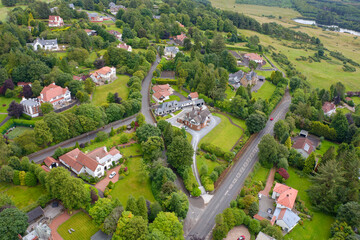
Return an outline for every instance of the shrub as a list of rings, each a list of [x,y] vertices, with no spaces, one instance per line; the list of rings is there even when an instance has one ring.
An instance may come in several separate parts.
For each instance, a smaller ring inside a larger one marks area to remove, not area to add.
[[[36,186],[37,184],[37,179],[34,173],[29,171],[29,172],[26,173],[25,178],[25,185],[28,186]]]
[[[161,84],[166,84],[177,85],[177,80],[173,79],[157,78],[155,78],[155,82],[158,84],[163,85]]]
[[[108,137],[108,134],[102,131],[99,131],[96,135],[96,140],[94,141],[99,142],[105,141]]]
[[[13,184],[16,185],[20,185],[20,181],[19,174],[20,172],[18,170],[14,170],[13,180]]]
[[[194,187],[191,193],[192,196],[197,197],[201,195],[201,191],[197,186],[196,188]]]
[[[289,178],[289,174],[288,173],[286,170],[287,169],[281,168],[277,170],[277,172],[280,176],[286,180]]]
[[[218,172],[214,171],[209,175],[211,176],[209,176],[211,180],[215,183],[217,180],[219,176]]]
[[[275,174],[274,180],[275,178],[275,182],[276,181],[280,183],[283,183],[284,182],[284,178],[277,172]]]
[[[20,171],[19,174],[20,185],[24,186],[25,184],[25,177],[26,173],[24,171]]]
[[[123,144],[128,143],[129,142],[129,138],[127,134],[122,134],[120,138],[120,143]]]
[[[41,207],[45,207],[47,203],[51,201],[52,199],[50,194],[45,194],[47,195],[43,195],[38,198],[37,202]]]

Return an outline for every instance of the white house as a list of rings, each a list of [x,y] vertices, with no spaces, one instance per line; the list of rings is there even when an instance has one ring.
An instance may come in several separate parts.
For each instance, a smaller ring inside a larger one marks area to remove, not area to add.
[[[35,52],[36,51],[39,49],[42,49],[51,51],[55,51],[59,50],[59,48],[58,44],[57,39],[45,40],[44,39],[36,38],[33,43],[29,43],[26,45],[34,47],[33,48]]]
[[[56,16],[50,15],[49,18],[48,26],[51,27],[62,27],[64,25],[64,21],[63,20],[60,16]]]
[[[86,154],[89,157],[95,160],[100,164],[103,165],[105,170],[106,170],[110,169],[113,165],[113,162],[115,165],[122,156],[119,151],[115,148],[113,148],[108,152],[106,147],[100,147]]]
[[[170,47],[165,47],[164,51],[164,55],[169,58],[174,58],[179,51],[179,48],[177,47],[173,47],[174,46]]]
[[[132,52],[132,47],[131,46],[126,44],[127,43],[119,43],[117,46],[117,48],[119,48],[127,50],[128,52]],[[122,36],[121,34],[121,36],[120,39]]]
[[[244,55],[244,58],[250,61],[253,61],[259,64],[263,64],[264,62],[263,58],[259,55],[255,53],[248,53]]]
[[[48,86],[44,87],[40,94],[40,96],[38,97],[40,104],[45,102],[50,103],[55,107],[71,101],[71,93],[66,86],[66,89],[56,85],[53,83]]]
[[[325,102],[322,107],[322,109],[325,115],[327,116],[331,116],[332,114],[336,113],[336,107],[334,103],[329,102]]]
[[[40,107],[41,105],[38,99],[37,98],[27,99],[23,97],[22,101],[20,103],[23,107],[23,111],[25,114],[34,118],[34,117],[38,117],[40,112]]]
[[[114,67],[107,67],[107,66],[90,73],[90,77],[94,82],[98,84],[107,82],[109,83],[116,79],[116,68]]]

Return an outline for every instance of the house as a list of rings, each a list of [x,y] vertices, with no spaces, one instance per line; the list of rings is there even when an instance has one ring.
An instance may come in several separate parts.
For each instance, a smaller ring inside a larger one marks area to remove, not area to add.
[[[51,230],[49,226],[47,224],[43,223],[40,223],[36,225],[34,230],[28,233],[28,234],[21,238],[23,240],[47,240],[51,239]]]
[[[174,58],[179,51],[179,48],[177,47],[173,47],[174,46],[170,47],[165,47],[164,51],[164,55],[169,58]]]
[[[345,100],[347,101],[351,101],[353,100],[349,97],[346,97]]]
[[[169,96],[173,94],[173,90],[169,84],[165,84],[163,85],[156,85],[152,87],[153,92],[154,92],[152,96],[154,100],[158,103],[162,103],[164,101],[169,99]]]
[[[258,237],[257,235],[256,240],[276,240],[276,239],[262,232],[259,232]]]
[[[238,70],[240,71],[230,74],[229,75],[229,84],[233,86],[236,89],[240,87],[241,86],[247,87],[249,85],[256,85],[258,80],[258,75],[253,71],[248,72],[250,73],[246,73],[241,70]]]
[[[274,214],[277,220],[276,219],[276,224],[282,228],[284,232],[290,232],[297,224],[301,219],[297,214],[290,210],[285,208],[281,209],[282,208],[276,208]]]
[[[68,7],[74,10],[75,10],[75,7],[73,3],[69,3],[71,4],[68,4]]]
[[[253,61],[259,64],[265,64],[265,62],[261,56],[255,53],[248,53],[244,55],[244,58],[248,60],[249,61]]]
[[[326,116],[330,116],[336,112],[336,107],[334,103],[329,102],[325,102],[322,107],[322,109],[324,113]]]
[[[46,157],[48,158],[45,158],[44,162],[46,166],[50,169],[55,168],[59,166],[59,161],[56,160],[50,156]]]
[[[114,30],[111,30],[107,32],[113,35],[118,39],[116,40],[122,41],[122,34],[119,32]],[[129,46],[130,48],[132,47],[130,46]],[[127,46],[126,43],[125,45]]]
[[[178,23],[181,28],[185,28],[185,26],[179,22],[177,20],[176,23]]]
[[[29,85],[31,88],[32,84],[31,82],[19,82],[18,81],[17,86],[25,87],[23,86]]]
[[[71,93],[66,86],[66,88],[65,88],[58,86],[54,83],[53,83],[48,86],[44,87],[40,94],[40,96],[38,97],[40,104],[45,102],[50,103],[55,107],[71,101]]]
[[[199,108],[197,107],[193,107],[192,110],[185,113],[182,118],[178,118],[177,121],[178,122],[183,124],[194,130],[198,131],[205,127],[208,122],[210,122],[210,111],[205,107],[207,106],[204,106]]]
[[[116,79],[116,68],[114,67],[109,67],[107,66],[97,70],[90,73],[90,77],[96,84],[105,83],[109,83]]]
[[[33,43],[29,43],[26,45],[34,47],[33,48],[35,52],[36,51],[39,49],[42,49],[51,51],[55,51],[59,50],[59,48],[58,44],[57,39],[45,40],[44,39],[36,38]]]
[[[50,12],[53,13],[57,13],[58,9],[58,7],[52,7],[54,8],[50,8]]]
[[[34,222],[38,219],[44,215],[44,213],[43,209],[39,206],[32,210],[27,213],[28,219],[28,223],[30,224]]]
[[[119,48],[127,50],[128,52],[132,52],[132,47],[131,46],[126,44],[127,43],[119,43],[117,46],[117,48]]]
[[[294,143],[292,147],[298,151],[303,157],[307,158],[314,150],[315,149],[314,146],[313,142],[308,139],[309,138],[303,137],[298,137],[300,138],[296,138]]]
[[[86,29],[83,30],[87,33],[88,36],[95,36],[96,34],[96,30]]]
[[[106,147],[101,147],[94,150],[89,153],[85,154],[77,148],[59,157],[59,161],[67,167],[72,171],[77,174],[86,173],[93,177],[100,177],[104,175],[106,170],[110,169],[113,165],[117,163],[122,156],[116,148],[112,148],[109,152]]]
[[[155,19],[160,20],[161,16],[159,15],[153,15],[153,19]]]
[[[190,100],[178,102],[177,100],[162,103],[159,107],[154,110],[156,111],[154,111],[156,115],[163,116],[170,113],[189,107],[194,106],[201,107],[205,105],[205,103],[203,99],[199,99],[195,100]]]
[[[127,8],[125,6],[121,5],[116,5],[115,3],[111,2],[109,5],[109,12],[110,10],[111,14],[116,15],[119,10],[122,9],[126,10]]]
[[[197,100],[199,96],[197,92],[191,92],[188,96],[189,99],[192,100]]]
[[[73,80],[82,81],[82,77],[81,77],[74,75],[73,76]]]
[[[51,27],[60,27],[64,26],[64,22],[62,18],[59,16],[50,15],[49,18],[48,26]]]
[[[88,17],[91,23],[92,22],[103,22],[103,18],[101,17],[96,13],[91,13],[87,12]]]
[[[36,117],[38,117],[40,112],[40,108],[41,104],[40,105],[39,99],[35,98],[31,98],[27,99],[24,97],[23,97],[21,102],[20,103],[23,107],[23,113],[24,113],[29,116],[33,118]]]
[[[181,33],[181,34],[174,37],[173,38],[174,42],[180,45],[183,45],[184,44],[184,40],[188,37],[183,33]]]

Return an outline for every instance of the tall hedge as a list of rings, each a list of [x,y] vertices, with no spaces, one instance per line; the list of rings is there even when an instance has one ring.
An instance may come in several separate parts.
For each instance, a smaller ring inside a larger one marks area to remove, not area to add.
[[[13,180],[13,184],[16,185],[20,185],[20,180],[19,175],[20,171],[16,170],[14,170]]]
[[[29,171],[29,172],[26,173],[25,178],[25,185],[28,186],[36,186],[37,184],[37,179],[34,173]]]

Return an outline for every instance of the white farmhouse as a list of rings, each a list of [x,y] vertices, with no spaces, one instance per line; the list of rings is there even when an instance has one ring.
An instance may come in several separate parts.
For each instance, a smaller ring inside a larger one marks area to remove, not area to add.
[[[59,48],[58,44],[57,39],[46,40],[38,38],[37,37],[33,43],[29,43],[26,45],[34,47],[33,48],[35,52],[36,51],[39,49],[42,49],[52,51],[58,51],[59,49]]]
[[[40,94],[40,96],[38,97],[40,104],[43,103],[48,102],[46,103],[51,103],[54,107],[62,105],[63,103],[70,102],[71,100],[71,93],[66,86],[66,89],[56,85],[53,83],[48,86],[44,87]]]
[[[90,77],[96,84],[105,83],[106,81],[109,83],[116,79],[116,68],[114,67],[107,67],[107,66],[97,70],[90,73]]]

